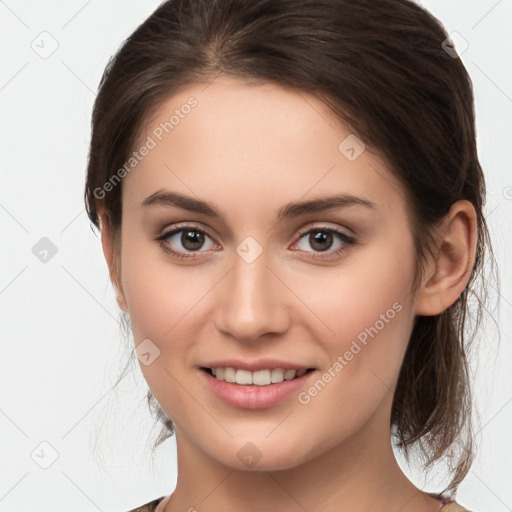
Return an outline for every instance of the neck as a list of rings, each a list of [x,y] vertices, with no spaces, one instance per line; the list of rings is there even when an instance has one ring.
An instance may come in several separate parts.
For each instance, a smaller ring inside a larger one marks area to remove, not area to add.
[[[323,454],[285,470],[267,471],[233,469],[219,462],[201,450],[176,426],[176,436],[178,460],[178,478],[176,488],[166,508],[166,512],[189,510],[220,512],[279,510],[283,512],[309,511],[364,512],[437,512],[441,504],[414,486],[402,472],[393,453],[389,425],[390,403],[386,409],[381,409],[358,431],[338,445],[326,448]]]

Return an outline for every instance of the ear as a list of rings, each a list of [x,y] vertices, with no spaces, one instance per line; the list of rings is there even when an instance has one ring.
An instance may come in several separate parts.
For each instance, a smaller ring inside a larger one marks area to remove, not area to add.
[[[449,212],[437,230],[438,250],[436,261],[431,264],[429,270],[429,275],[418,293],[416,303],[416,314],[426,316],[439,315],[455,302],[464,290],[469,280],[474,265],[476,253],[477,231],[476,213],[472,204],[466,200],[461,200],[453,204]]]
[[[121,284],[120,271],[120,237],[114,235],[114,231],[107,215],[100,215],[101,239],[103,251],[109,270],[110,279],[114,287],[116,294],[116,299],[120,308],[124,311],[128,312],[127,304]]]

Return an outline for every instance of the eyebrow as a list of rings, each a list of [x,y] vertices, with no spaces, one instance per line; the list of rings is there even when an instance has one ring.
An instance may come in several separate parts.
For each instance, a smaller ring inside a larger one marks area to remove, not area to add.
[[[278,213],[277,217],[278,221],[294,218],[303,215],[336,208],[342,208],[352,206],[362,206],[371,209],[377,209],[376,204],[366,199],[350,194],[337,194],[306,201],[291,202],[281,208]],[[208,202],[178,193],[163,190],[159,190],[149,196],[141,203],[141,207],[159,206],[176,207],[203,214],[210,217],[218,219],[222,219],[222,215],[216,207]]]

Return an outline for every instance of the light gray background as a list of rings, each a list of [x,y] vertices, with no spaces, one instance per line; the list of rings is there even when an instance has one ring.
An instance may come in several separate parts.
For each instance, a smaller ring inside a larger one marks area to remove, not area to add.
[[[1,252],[0,297],[1,331],[0,442],[1,450],[0,511],[123,511],[172,491],[176,481],[175,438],[168,440],[159,450],[152,470],[148,440],[154,439],[153,422],[144,403],[146,387],[139,368],[114,392],[111,387],[125,359],[124,344],[118,328],[118,312],[98,238],[91,232],[82,201],[92,106],[101,74],[109,58],[125,38],[159,5],[160,1],[10,1],[0,2],[2,65],[0,70],[1,134],[0,166],[2,185],[0,191]],[[499,311],[494,312],[501,334],[501,347],[497,343],[498,328],[488,321],[482,348],[473,358],[481,430],[477,436],[479,454],[471,472],[459,489],[458,500],[475,512],[502,512],[512,510],[511,462],[512,386],[512,351],[510,345],[512,298],[510,263],[512,206],[512,180],[510,152],[512,144],[512,37],[512,0],[425,0],[421,3],[442,21],[449,32],[456,31],[470,44],[461,57],[472,78],[475,92],[479,154],[488,182],[487,212],[500,271],[502,297]],[[428,490],[439,490],[440,469],[424,481],[415,470],[404,468],[416,484]],[[58,250],[54,256],[49,252],[44,263],[31,250],[44,237],[49,238]],[[58,44],[50,56],[43,54]]]

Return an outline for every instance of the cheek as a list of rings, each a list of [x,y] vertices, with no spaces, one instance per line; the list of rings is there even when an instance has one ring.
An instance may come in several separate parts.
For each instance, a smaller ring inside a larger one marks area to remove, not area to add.
[[[127,240],[123,246],[121,275],[124,293],[128,305],[135,346],[144,343],[158,356],[147,365],[140,359],[140,368],[149,387],[159,403],[167,412],[172,411],[173,420],[186,416],[186,412],[190,406],[190,396],[183,392],[183,384],[191,377],[187,372],[191,363],[192,346],[199,336],[198,332],[202,325],[197,316],[202,316],[205,302],[201,300],[212,286],[205,278],[208,274],[203,272],[201,279],[197,281],[191,266],[185,270],[181,270],[165,261],[165,255],[161,255],[149,246],[143,252],[134,248],[141,245]]]
[[[358,401],[365,389],[369,393],[379,393],[375,385],[385,392],[389,388],[393,388],[401,366],[412,328],[413,320],[410,286],[414,273],[413,246],[402,240],[402,245],[383,245],[365,253],[361,258],[354,257],[347,266],[328,274],[315,282],[307,280],[303,291],[310,290],[305,301],[316,315],[309,324],[318,343],[322,345],[331,365],[338,361],[334,373],[344,377],[335,379],[339,384],[332,386],[344,390],[342,394],[347,400]]]
[[[213,284],[208,281],[208,273],[195,271],[193,267],[188,267],[181,270],[166,260],[166,256],[158,246],[146,242],[144,251],[137,250],[134,246],[138,245],[127,239],[122,248],[122,283],[129,310],[136,342],[141,338],[153,338],[161,343],[164,339],[176,337],[183,325],[189,323],[189,315],[194,315],[201,309],[200,304],[201,298],[211,289]]]

